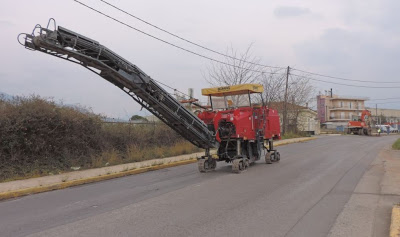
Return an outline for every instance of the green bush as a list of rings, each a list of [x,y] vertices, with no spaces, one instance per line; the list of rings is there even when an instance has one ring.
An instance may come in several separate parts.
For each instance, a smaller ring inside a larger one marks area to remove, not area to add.
[[[100,167],[109,164],[116,164],[161,157],[165,154],[178,155],[199,150],[186,141],[164,124],[146,125],[141,125],[113,123],[104,123],[99,115],[93,114],[85,108],[61,106],[54,102],[35,96],[29,97],[16,97],[11,100],[0,99],[0,181],[8,180],[20,177],[33,177],[70,170],[70,166],[78,166],[84,168]]]
[[[99,116],[88,113],[83,113],[75,108],[58,106],[55,102],[45,100],[36,96],[32,96],[27,98],[17,97],[10,101],[1,100],[0,105],[0,180],[9,178],[13,176],[21,176],[33,170],[39,170],[38,175],[49,170],[55,171],[66,169],[72,165],[78,163],[85,163],[89,161],[88,157],[96,151],[101,151],[102,145],[99,134],[101,131],[101,120]]]

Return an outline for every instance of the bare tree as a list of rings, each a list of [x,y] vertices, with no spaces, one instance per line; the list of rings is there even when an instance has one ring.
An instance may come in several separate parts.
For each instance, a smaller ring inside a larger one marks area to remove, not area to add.
[[[290,111],[289,116],[290,121],[289,125],[291,125],[293,131],[298,133],[299,123],[299,116],[304,110],[309,108],[309,104],[311,104],[315,99],[315,90],[310,81],[309,77],[306,75],[302,75],[298,76],[290,77],[291,81],[288,88],[288,96],[289,94],[288,100],[292,105],[292,111]]]
[[[271,102],[276,102],[283,101],[284,99],[285,81],[286,71],[283,71],[283,69],[278,69],[274,70],[270,73],[263,73],[260,81],[258,82],[263,85],[264,89],[263,97],[265,102],[266,102],[268,106]]]
[[[310,82],[309,75],[302,75],[296,76],[289,73],[287,106],[285,108],[284,104],[285,98],[284,99],[285,92],[287,71],[284,68],[275,70],[273,73],[268,74],[264,74],[260,83],[262,83],[264,87],[264,91],[263,96],[268,106],[272,107],[278,110],[278,112],[283,113],[284,109],[286,108],[288,124],[288,129],[296,133],[299,127],[298,125],[299,117],[303,111],[305,111],[314,100],[315,96],[314,92],[314,88]]]
[[[271,102],[281,102],[285,100],[284,96],[286,80],[286,70],[282,69],[278,69],[268,74],[263,73],[262,78],[259,82],[264,86],[264,98],[267,104]],[[288,93],[288,102],[298,105],[304,106],[308,103],[311,103],[314,98],[314,88],[311,84],[308,75],[293,76],[289,74]]]
[[[206,71],[203,75],[208,83],[214,86],[225,86],[242,84],[247,83],[252,83],[257,82],[262,78],[262,73],[265,69],[265,67],[260,65],[260,59],[252,55],[251,51],[252,45],[251,43],[243,53],[239,53],[231,47],[227,48],[226,53],[228,56],[223,59],[224,64],[216,62],[211,62]]]
[[[213,86],[227,86],[243,84],[248,83],[261,83],[264,73],[271,73],[269,68],[261,64],[260,58],[253,56],[252,52],[252,44],[250,44],[244,52],[240,53],[232,47],[227,48],[226,53],[227,56],[223,58],[223,63],[211,62],[206,71],[203,75],[208,83]],[[235,105],[247,102],[240,100],[245,100],[243,96],[230,96]],[[261,97],[259,101],[256,102],[261,102]]]
[[[290,76],[291,83],[290,81],[288,88],[289,102],[290,102],[297,105],[306,106],[311,103],[315,100],[315,89],[312,85],[309,78],[311,78],[307,75],[302,75],[298,76]]]
[[[286,81],[286,72],[285,68],[271,69],[270,67],[264,66],[260,63],[260,58],[253,56],[251,51],[252,45],[251,43],[243,53],[239,53],[231,47],[227,48],[226,55],[230,55],[224,58],[223,63],[211,62],[207,69],[203,75],[208,83],[214,86],[227,86],[248,83],[261,83],[264,87],[263,99],[268,105],[272,103],[277,102],[282,104],[284,100]],[[310,83],[308,75],[294,76],[289,77],[288,92],[288,101],[289,105],[287,108],[291,127],[296,127],[298,116],[307,104],[311,103],[314,98],[314,88]],[[281,113],[283,108],[278,108]],[[238,102],[238,98],[234,99]]]

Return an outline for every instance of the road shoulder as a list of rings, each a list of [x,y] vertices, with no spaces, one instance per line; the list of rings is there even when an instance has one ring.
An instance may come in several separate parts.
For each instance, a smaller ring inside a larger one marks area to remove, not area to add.
[[[391,221],[392,208],[395,203],[399,203],[400,199],[400,168],[400,151],[393,151],[388,144],[378,155],[378,157],[371,163],[367,172],[365,173],[356,187],[350,199],[340,214],[330,232],[329,236],[333,237],[340,236],[389,236],[389,232]]]
[[[196,158],[202,156],[204,152],[190,154],[165,158],[149,160],[140,162],[130,163],[112,166],[65,173],[57,175],[6,182],[0,184],[0,200],[18,197],[43,192],[67,188],[74,186],[96,182],[116,178],[167,168],[197,162]],[[275,142],[275,147],[294,143],[304,142],[316,139],[318,137],[307,137],[303,138],[294,138]]]

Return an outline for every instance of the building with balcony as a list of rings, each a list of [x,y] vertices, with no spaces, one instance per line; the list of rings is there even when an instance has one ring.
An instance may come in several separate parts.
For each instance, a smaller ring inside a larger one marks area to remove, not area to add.
[[[322,124],[324,124],[331,128],[335,128],[338,126],[346,126],[353,116],[361,116],[361,112],[365,109],[365,102],[369,98],[332,95],[317,95],[317,109],[318,117]]]

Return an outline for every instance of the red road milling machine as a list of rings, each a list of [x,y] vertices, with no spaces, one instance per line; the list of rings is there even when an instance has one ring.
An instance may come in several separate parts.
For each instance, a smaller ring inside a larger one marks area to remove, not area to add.
[[[27,49],[46,53],[68,61],[76,63],[90,70],[119,88],[134,100],[194,145],[205,150],[205,155],[198,159],[199,172],[207,172],[215,169],[217,160],[232,163],[232,171],[238,173],[247,169],[249,165],[264,156],[266,163],[280,161],[280,154],[274,148],[273,142],[280,138],[280,125],[278,113],[264,105],[262,97],[263,87],[257,84],[249,84],[203,89],[202,94],[208,97],[211,106],[202,108],[196,115],[187,109],[157,83],[136,66],[96,41],[60,26],[56,28],[54,19],[50,19],[46,29],[37,24],[32,34],[19,34],[18,41]],[[54,30],[49,29],[50,22],[54,20]],[[209,151],[217,147],[217,152],[214,156]]]

